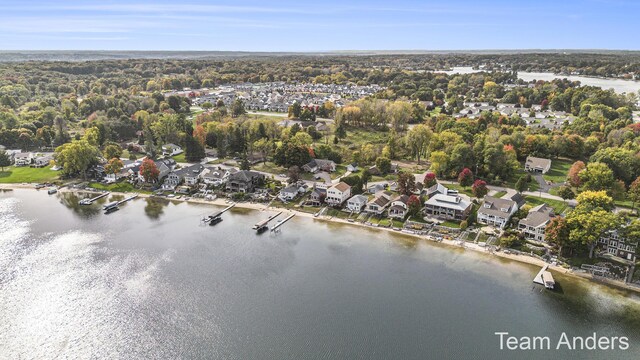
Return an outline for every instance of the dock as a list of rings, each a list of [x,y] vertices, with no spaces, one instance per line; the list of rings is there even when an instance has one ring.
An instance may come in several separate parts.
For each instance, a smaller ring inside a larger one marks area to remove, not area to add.
[[[104,205],[103,210],[107,213],[119,209],[119,205],[134,199],[138,197],[138,193],[119,201],[115,201]]]
[[[280,221],[272,227],[271,228],[271,232],[278,232],[280,227],[286,223],[289,220],[295,216],[295,214],[292,214]]]
[[[254,225],[252,228],[253,229],[259,232],[263,231],[268,228],[268,224],[269,222],[277,217],[282,214],[282,211],[274,215],[270,216],[266,219],[262,220]]]
[[[555,286],[555,281],[552,275],[548,270],[549,265],[547,264],[546,263],[533,279],[533,282],[544,286],[548,289],[553,289]]]
[[[237,204],[233,203],[224,209],[206,217],[201,220],[204,222],[208,222],[210,226],[211,225],[214,225],[223,220],[222,219],[221,217],[224,213],[232,208]]]
[[[111,193],[107,192],[105,193],[103,193],[95,197],[91,198],[83,199],[79,201],[79,205],[89,205],[93,204],[93,202],[97,201],[97,200],[107,196]]]

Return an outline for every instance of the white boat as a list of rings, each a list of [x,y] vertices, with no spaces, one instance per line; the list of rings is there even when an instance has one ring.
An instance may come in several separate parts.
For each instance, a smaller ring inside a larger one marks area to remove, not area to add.
[[[58,189],[56,187],[52,187],[48,189],[48,193],[49,195],[54,194],[58,192]]]
[[[549,271],[544,271],[542,274],[542,280],[545,287],[545,288],[550,289],[554,289],[555,285],[555,281],[552,275]]]

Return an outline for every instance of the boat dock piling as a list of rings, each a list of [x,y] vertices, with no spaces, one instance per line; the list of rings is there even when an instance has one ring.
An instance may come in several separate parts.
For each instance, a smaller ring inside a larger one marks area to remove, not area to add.
[[[105,193],[103,193],[93,198],[87,199],[83,199],[79,201],[79,204],[82,205],[90,205],[94,202],[101,198],[105,197],[111,193],[107,192]]]
[[[555,286],[555,281],[553,277],[549,271],[548,270],[549,265],[545,264],[535,277],[534,276],[533,282],[544,286],[548,289],[553,289]]]
[[[207,222],[211,225],[213,225],[222,220],[221,218],[222,214],[234,207],[237,204],[233,203],[224,209],[215,213],[204,218],[203,221]]]
[[[295,216],[295,214],[292,214],[280,221],[272,227],[271,228],[271,232],[278,232],[280,227],[289,220]]]
[[[274,215],[269,216],[267,219],[262,220],[254,225],[252,229],[259,231],[263,231],[264,229],[268,228],[268,224],[269,222],[277,217],[282,214],[282,211]]]
[[[138,193],[119,201],[115,201],[104,205],[103,208],[106,212],[112,211],[118,209],[119,205],[134,199],[138,197]]]

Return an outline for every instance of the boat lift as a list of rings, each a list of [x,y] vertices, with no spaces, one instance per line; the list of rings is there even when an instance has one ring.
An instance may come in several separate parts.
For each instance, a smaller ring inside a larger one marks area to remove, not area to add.
[[[140,195],[136,194],[135,194],[134,195],[119,201],[115,201],[104,205],[102,209],[106,212],[104,213],[109,213],[118,210],[120,205],[136,198]]]
[[[96,197],[83,199],[79,201],[79,205],[90,205],[94,202],[101,198],[108,196],[111,193],[107,192],[105,193],[103,193],[97,196]]]
[[[268,228],[268,224],[269,222],[277,217],[282,214],[282,211],[274,215],[269,216],[267,219],[262,220],[254,225],[252,228],[253,229],[257,231],[259,233],[266,231]]]
[[[221,219],[222,214],[234,207],[237,204],[233,203],[224,209],[213,214],[203,218],[202,222],[208,223],[212,226],[222,221],[222,217]]]
[[[292,214],[290,215],[284,219],[279,221],[279,222],[272,227],[271,228],[271,232],[279,232],[280,230],[279,228],[283,225],[289,220],[295,216],[295,214]]]

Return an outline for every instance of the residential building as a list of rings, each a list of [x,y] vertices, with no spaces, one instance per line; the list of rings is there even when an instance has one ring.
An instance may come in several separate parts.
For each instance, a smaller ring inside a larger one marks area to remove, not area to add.
[[[206,167],[202,173],[200,174],[200,178],[203,183],[207,185],[218,186],[223,185],[227,181],[229,174],[230,176],[230,171],[219,167]]]
[[[389,217],[394,218],[400,219],[404,219],[408,213],[408,204],[409,196],[405,195],[400,195],[392,200],[388,213]]]
[[[477,219],[479,223],[500,228],[504,228],[513,214],[518,210],[518,205],[515,200],[501,198],[497,198],[489,196],[485,196],[483,204],[478,210],[477,215]]]
[[[162,145],[162,149],[163,155],[168,156],[172,156],[177,155],[183,152],[182,148],[180,146],[170,143]]]
[[[289,201],[294,199],[300,192],[300,188],[297,184],[293,184],[286,187],[281,190],[278,196],[279,199],[283,201]]]
[[[13,159],[15,167],[16,166],[27,166],[31,164],[33,159],[33,153],[29,152],[22,152],[18,153],[15,153]]]
[[[186,186],[192,186],[198,183],[201,174],[204,169],[204,166],[200,164],[196,164],[184,168],[172,171],[167,175],[162,185],[162,189],[167,190],[174,190],[176,187],[184,182]]]
[[[360,213],[366,205],[368,201],[368,197],[364,195],[360,194],[353,196],[347,200],[347,204],[346,208],[350,211],[357,213]]]
[[[529,156],[526,158],[524,170],[530,172],[546,174],[550,170],[551,166],[551,159],[540,158]]]
[[[444,220],[455,220],[459,221],[466,220],[471,210],[472,206],[470,199],[465,196],[456,194],[438,193],[433,194],[425,203],[424,210],[425,214]]]
[[[638,245],[638,241],[632,241],[622,236],[618,230],[611,230],[601,237],[598,244],[600,248],[606,252],[606,253],[635,263]]]
[[[339,206],[345,202],[351,195],[351,186],[342,181],[337,184],[332,186],[327,189],[327,195],[325,201],[328,204],[332,206]]]
[[[380,191],[376,193],[374,198],[368,202],[365,211],[373,214],[380,215],[384,212],[391,202],[392,193],[388,191]]]
[[[531,209],[526,218],[519,220],[518,229],[524,234],[525,238],[543,242],[545,241],[545,229],[547,225],[555,215],[553,208],[545,204],[541,204]]]
[[[32,164],[33,167],[41,168],[44,167],[49,166],[54,159],[53,153],[39,153],[41,154],[37,154],[33,157]]]
[[[310,162],[302,166],[303,170],[308,172],[315,173],[320,171],[331,172],[335,171],[336,165],[334,161],[323,159],[312,159]]]
[[[256,187],[260,185],[264,182],[265,178],[263,174],[253,171],[247,170],[242,170],[230,175],[226,184],[226,190],[231,192],[252,193],[255,191]]]
[[[307,201],[306,202],[307,205],[314,206],[321,206],[326,198],[327,194],[327,189],[325,188],[319,187],[315,187],[312,191]]]

